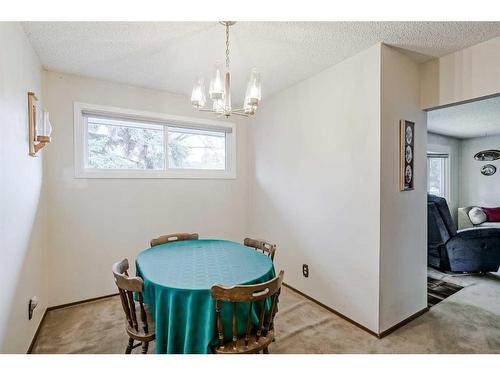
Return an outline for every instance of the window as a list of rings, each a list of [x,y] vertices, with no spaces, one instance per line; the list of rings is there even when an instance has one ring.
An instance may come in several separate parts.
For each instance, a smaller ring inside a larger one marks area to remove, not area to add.
[[[220,132],[175,128],[168,128],[168,157],[170,168],[189,169],[200,169],[225,170],[225,133]]]
[[[428,192],[431,194],[446,198],[449,202],[449,154],[432,153],[428,153],[427,158],[427,165],[428,177],[427,181],[428,185]]]
[[[87,140],[86,144],[87,150],[85,164],[85,169],[114,169],[163,170],[165,163],[165,156],[164,127],[160,125],[152,125],[137,123],[130,121],[123,121],[89,116],[86,118],[87,132]]]
[[[92,178],[235,178],[235,131],[234,124],[218,121],[196,119],[127,110],[79,103],[75,103],[75,177]]]

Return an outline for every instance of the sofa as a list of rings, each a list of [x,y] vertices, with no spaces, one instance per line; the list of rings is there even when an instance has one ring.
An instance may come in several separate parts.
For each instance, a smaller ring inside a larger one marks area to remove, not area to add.
[[[465,273],[488,272],[494,272],[498,271],[500,264],[500,228],[483,227],[466,229],[458,231],[452,219],[446,200],[443,198],[428,194],[428,265],[443,271],[460,272]]]
[[[486,217],[486,221],[482,222],[482,220],[476,222],[476,224],[473,223],[469,215],[472,209],[481,209],[480,207],[474,206],[469,206],[467,207],[458,208],[458,229],[475,228],[500,228],[500,222],[494,222],[488,221],[487,216]]]

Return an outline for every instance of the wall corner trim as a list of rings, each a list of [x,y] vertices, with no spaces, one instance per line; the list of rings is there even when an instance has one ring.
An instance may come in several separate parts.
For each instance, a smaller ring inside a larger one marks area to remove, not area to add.
[[[26,354],[32,354],[32,351],[37,340],[40,330],[45,319],[48,311],[49,311],[49,308],[46,308],[39,323],[34,335],[32,339]]]
[[[44,313],[29,347],[26,354],[31,354],[38,337],[40,330],[48,312],[54,310],[65,308],[84,303],[91,302],[111,297],[117,296],[119,293],[115,293],[106,295],[69,303],[55,306],[47,307],[44,312]]]
[[[387,329],[378,334],[378,336],[380,339],[386,336],[407,324],[418,317],[429,311],[429,307],[426,307],[418,311],[402,321]]]
[[[375,332],[355,321],[349,318],[341,313],[326,305],[313,298],[297,289],[293,287],[286,283],[283,283],[283,285],[300,295],[311,301],[343,319],[357,327],[378,338],[380,338],[379,334]]]
[[[366,332],[379,339],[387,336],[410,322],[420,316],[429,311],[429,307],[426,307],[393,326],[383,332],[377,333],[371,330],[357,322],[349,318],[328,306],[320,302],[297,289],[291,286],[286,283],[283,283],[284,286],[290,289],[300,295],[322,307],[343,319]]]

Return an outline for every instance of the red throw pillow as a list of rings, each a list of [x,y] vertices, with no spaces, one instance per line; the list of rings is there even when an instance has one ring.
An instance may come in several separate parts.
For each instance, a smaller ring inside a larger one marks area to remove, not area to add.
[[[482,208],[485,213],[487,217],[487,221],[490,222],[500,222],[500,207],[492,208],[486,208],[482,207]]]

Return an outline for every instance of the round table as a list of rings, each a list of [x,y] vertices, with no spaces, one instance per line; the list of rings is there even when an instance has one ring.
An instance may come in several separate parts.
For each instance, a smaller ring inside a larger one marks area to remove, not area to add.
[[[210,347],[217,342],[215,307],[210,292],[211,286],[215,284],[230,286],[240,284],[254,284],[268,281],[275,276],[273,264],[269,257],[239,243],[222,240],[188,240],[168,243],[144,250],[136,259],[137,276],[143,277],[144,283],[143,297],[155,321],[156,353],[208,353]],[[223,306],[222,315],[226,337],[230,338],[231,318],[231,311]],[[238,329],[242,334],[245,330],[243,319],[239,319]],[[248,307],[241,306],[241,316],[248,312]],[[257,321],[257,311],[254,317]]]

